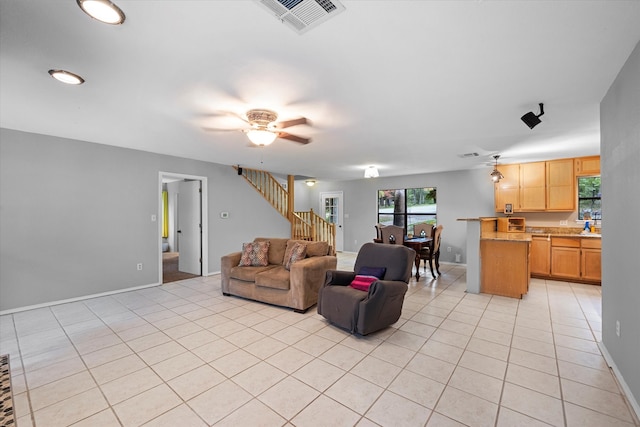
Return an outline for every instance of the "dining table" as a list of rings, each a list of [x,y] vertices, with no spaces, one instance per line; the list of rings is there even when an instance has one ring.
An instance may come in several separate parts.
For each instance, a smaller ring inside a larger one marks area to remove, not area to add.
[[[428,246],[433,240],[431,237],[411,237],[405,236],[403,240],[403,245],[412,249],[416,252],[415,264],[416,268],[416,280],[420,278],[419,269],[421,260],[420,255],[420,250],[424,247]]]

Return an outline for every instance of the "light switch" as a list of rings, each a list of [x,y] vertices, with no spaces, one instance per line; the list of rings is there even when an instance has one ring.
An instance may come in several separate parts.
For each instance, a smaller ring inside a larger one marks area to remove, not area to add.
[[[154,214],[152,214],[151,217],[151,221],[154,222],[157,220],[157,216]]]
[[[225,219],[229,218],[229,212],[221,212],[220,214],[220,218]]]

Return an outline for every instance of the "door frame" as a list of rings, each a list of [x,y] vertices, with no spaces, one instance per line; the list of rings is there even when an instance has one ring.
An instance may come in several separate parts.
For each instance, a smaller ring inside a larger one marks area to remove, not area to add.
[[[339,215],[338,213],[339,222],[336,227],[336,236],[339,232],[341,236],[340,242],[342,247],[338,248],[338,238],[336,237],[336,246],[335,251],[340,252],[344,251],[344,196],[343,191],[328,191],[324,192],[319,192],[319,208],[318,212],[323,213],[320,215],[324,217],[325,210],[324,201],[327,196],[333,196],[339,198]]]
[[[201,267],[202,277],[209,276],[208,263],[208,190],[207,177],[177,173],[160,171],[158,179],[158,235],[158,259],[159,257],[158,283],[162,284],[163,275],[162,250],[162,190],[163,178],[169,178],[183,180],[197,180],[201,182],[201,201],[200,205],[202,229],[201,236],[202,260]]]

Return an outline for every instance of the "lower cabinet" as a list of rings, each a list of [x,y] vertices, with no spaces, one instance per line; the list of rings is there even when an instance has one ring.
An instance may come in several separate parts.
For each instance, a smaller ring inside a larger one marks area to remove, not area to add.
[[[542,275],[546,276],[550,275],[550,265],[551,267],[550,251],[551,245],[549,237],[543,237],[533,236],[531,244],[530,266],[532,275]]]
[[[582,239],[581,260],[581,275],[583,279],[601,282],[601,239]]]
[[[481,292],[496,295],[519,298],[528,292],[530,273],[529,265],[530,255],[530,246],[528,241],[517,241],[481,239],[480,244],[481,274]]]
[[[565,237],[550,237],[550,242],[548,236],[533,236],[531,250],[531,272],[533,276],[555,279],[594,283],[601,283],[601,239],[597,238]]]

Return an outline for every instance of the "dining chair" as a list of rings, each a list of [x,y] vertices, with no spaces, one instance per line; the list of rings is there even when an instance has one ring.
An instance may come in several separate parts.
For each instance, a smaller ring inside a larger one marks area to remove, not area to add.
[[[404,228],[399,226],[389,225],[381,228],[381,235],[382,243],[403,244],[404,238]]]
[[[421,262],[423,259],[425,263],[424,267],[425,273],[428,260],[431,273],[434,278],[437,276],[434,273],[433,264],[435,260],[436,270],[438,275],[441,275],[439,268],[439,263],[440,249],[441,237],[443,226],[439,225],[433,229],[431,236],[433,240],[420,250],[419,255]]]
[[[425,237],[432,237],[434,226],[433,224],[429,224],[421,223],[419,224],[415,224],[414,227],[414,237],[421,237],[422,235],[421,233],[424,229],[425,233]]]

